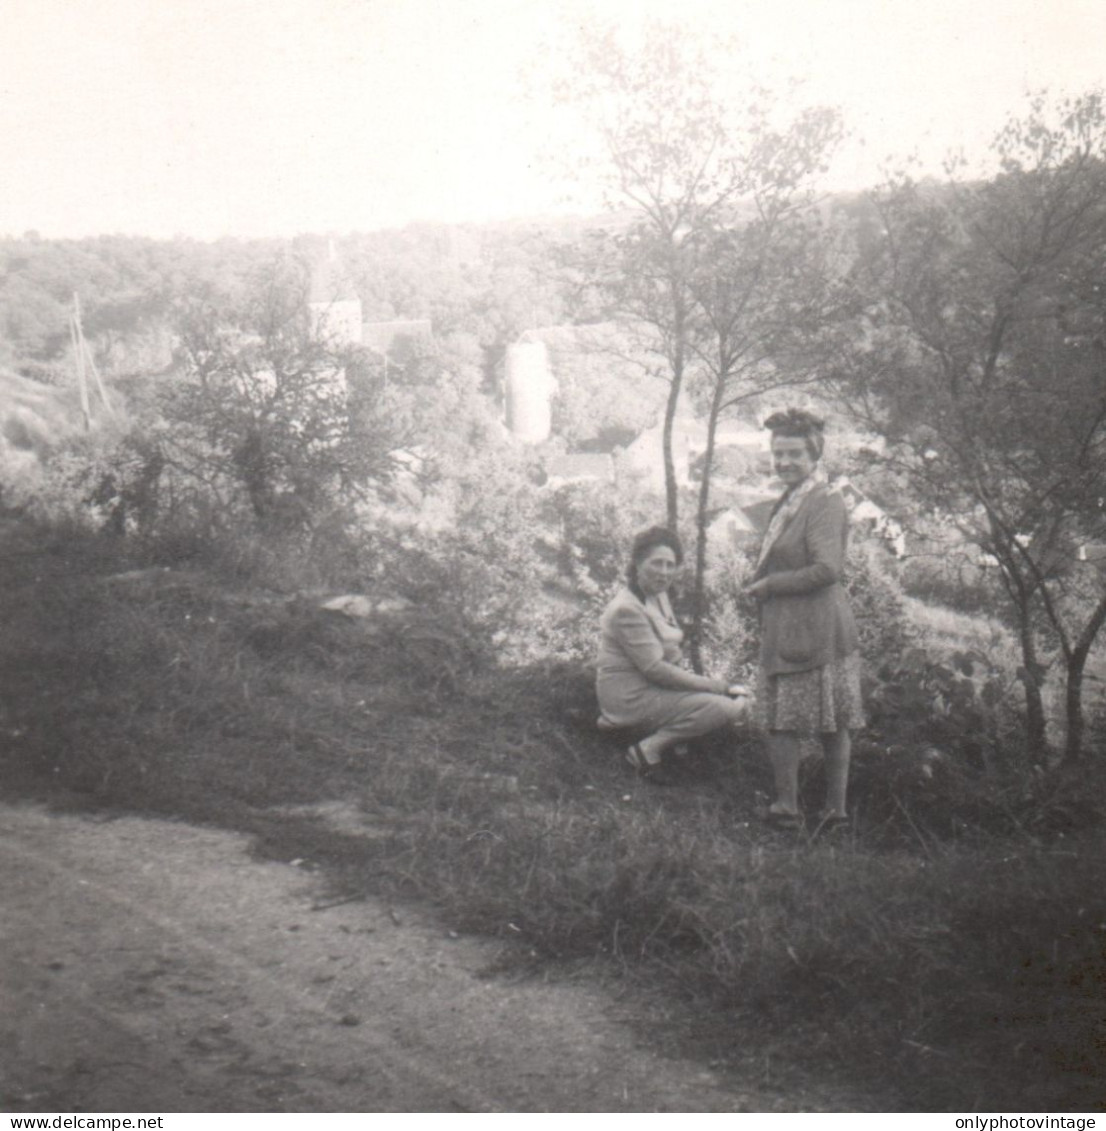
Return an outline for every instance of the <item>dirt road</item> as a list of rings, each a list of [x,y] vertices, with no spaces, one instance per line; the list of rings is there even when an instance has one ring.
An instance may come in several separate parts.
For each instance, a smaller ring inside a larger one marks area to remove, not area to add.
[[[0,806],[0,1110],[77,1112],[270,1111],[306,1112],[585,1111],[727,1111],[812,1110],[777,1095],[743,1093],[699,1065],[660,1058],[641,1046],[599,993],[582,987],[511,981],[482,975],[498,954],[493,944],[457,937],[410,911],[359,902],[328,905],[325,888],[306,862],[263,863],[251,857],[247,837],[173,822],[49,813],[36,805]]]

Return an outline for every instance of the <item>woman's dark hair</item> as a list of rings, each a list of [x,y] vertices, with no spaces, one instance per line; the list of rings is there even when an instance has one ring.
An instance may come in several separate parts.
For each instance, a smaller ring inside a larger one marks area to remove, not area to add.
[[[790,408],[783,412],[777,412],[765,421],[764,427],[771,431],[772,435],[803,439],[812,458],[816,461],[821,458],[824,448],[824,438],[825,420],[805,410],[794,408]]]
[[[684,558],[682,545],[677,535],[665,526],[653,526],[638,533],[634,539],[626,575],[630,591],[644,603],[645,596],[639,585],[636,564],[657,547],[663,546],[672,550],[675,556],[677,565],[682,565]]]

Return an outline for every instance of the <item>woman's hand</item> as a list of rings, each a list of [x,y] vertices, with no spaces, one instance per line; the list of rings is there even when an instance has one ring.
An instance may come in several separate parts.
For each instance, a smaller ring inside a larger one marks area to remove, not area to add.
[[[725,680],[712,679],[710,690],[712,694],[724,695],[734,699],[751,698],[751,693],[746,685],[738,683],[731,683]]]
[[[768,587],[769,583],[767,578],[761,578],[751,583],[744,588],[744,592],[748,595],[758,599],[762,599],[767,596]]]

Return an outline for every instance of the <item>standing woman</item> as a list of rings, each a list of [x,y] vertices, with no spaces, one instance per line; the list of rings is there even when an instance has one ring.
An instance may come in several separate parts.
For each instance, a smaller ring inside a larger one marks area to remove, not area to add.
[[[774,469],[787,488],[773,510],[748,592],[759,601],[761,634],[759,703],[775,779],[776,797],[768,812],[770,822],[793,828],[802,823],[798,800],[798,777],[802,736],[819,735],[826,758],[826,797],[820,824],[838,823],[847,820],[846,799],[851,748],[851,730],[863,726],[857,630],[842,582],[847,544],[847,513],[843,497],[829,489],[818,465],[824,446],[824,422],[807,411],[794,409],[772,415],[764,426],[770,430]]]
[[[601,711],[600,726],[609,728],[642,727],[648,735],[629,747],[626,759],[641,777],[655,784],[670,784],[661,761],[665,751],[683,740],[713,731],[747,717],[749,702],[745,688],[689,671],[680,664],[683,633],[673,612],[668,592],[684,560],[678,537],[665,527],[651,527],[636,536],[627,573],[627,586],[615,595],[602,614],[597,664],[597,692]]]

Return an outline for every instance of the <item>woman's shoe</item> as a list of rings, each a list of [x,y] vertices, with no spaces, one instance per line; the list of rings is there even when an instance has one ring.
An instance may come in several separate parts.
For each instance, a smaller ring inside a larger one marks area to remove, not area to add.
[[[764,815],[764,820],[769,827],[782,830],[798,830],[804,828],[804,822],[801,814],[770,809]]]
[[[641,779],[655,785],[667,786],[675,783],[670,773],[661,762],[652,763],[647,760],[639,743],[633,743],[627,748],[625,756],[627,762],[635,771]]]

